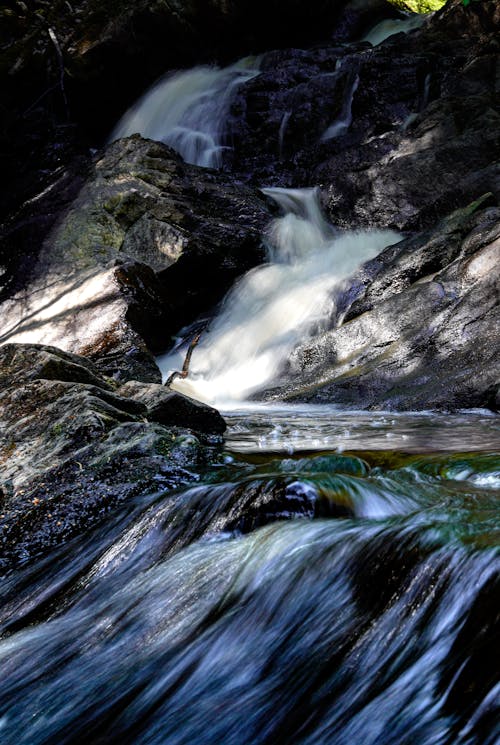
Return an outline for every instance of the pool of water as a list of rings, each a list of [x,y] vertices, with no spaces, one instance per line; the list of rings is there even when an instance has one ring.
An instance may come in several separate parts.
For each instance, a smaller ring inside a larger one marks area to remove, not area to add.
[[[305,451],[332,450],[338,452],[348,451],[381,450],[403,451],[410,453],[500,451],[500,418],[488,410],[474,410],[451,414],[432,412],[399,413],[391,412],[346,411],[330,405],[291,405],[249,404],[245,406],[236,405],[223,411],[228,427],[226,442],[229,449],[241,452],[267,451],[289,453]]]

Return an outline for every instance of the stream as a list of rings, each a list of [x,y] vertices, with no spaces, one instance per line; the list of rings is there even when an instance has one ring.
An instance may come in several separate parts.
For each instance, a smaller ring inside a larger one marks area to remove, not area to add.
[[[229,424],[223,453],[214,451],[211,465],[189,470],[187,487],[135,497],[122,505],[100,525],[43,558],[6,575],[0,589],[0,742],[4,745],[43,745],[82,742],[154,745],[498,745],[499,558],[500,423],[493,413],[481,410],[450,413],[361,411],[254,400],[277,376],[299,340],[343,320],[338,300],[347,283],[363,263],[400,239],[393,231],[341,232],[323,218],[317,190],[266,187],[280,212],[263,237],[269,255],[266,263],[242,277],[217,310],[193,355],[188,378],[174,381],[175,389],[219,407]],[[220,71],[210,67],[177,73],[158,83],[117,126],[111,138],[134,132],[147,119],[146,133],[174,146],[191,162],[216,168],[227,142],[223,122],[229,110],[231,91],[259,72],[254,59]],[[181,368],[191,336],[187,329],[174,349],[159,359],[164,377]],[[332,123],[328,137],[349,126],[357,81],[353,79],[341,120]]]
[[[158,743],[382,743],[496,744],[499,558],[498,551],[499,428],[495,417],[484,412],[450,415],[345,414],[234,409],[228,416],[227,450],[207,472],[192,472],[192,485],[173,492],[152,494],[130,501],[101,526],[55,551],[52,555],[7,576],[2,585],[0,664],[2,669],[0,734],[2,743]],[[340,427],[344,437],[341,453],[331,446]]]

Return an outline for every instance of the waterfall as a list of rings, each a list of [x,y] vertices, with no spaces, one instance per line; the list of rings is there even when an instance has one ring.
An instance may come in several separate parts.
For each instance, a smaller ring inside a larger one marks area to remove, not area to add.
[[[399,33],[407,33],[420,27],[425,22],[425,15],[414,15],[407,18],[401,19],[385,19],[377,24],[363,37],[363,41],[367,41],[374,46],[379,45],[388,38]]]
[[[352,105],[355,93],[359,84],[359,75],[355,74],[350,81],[347,82],[346,88],[344,95],[341,111],[337,118],[326,130],[321,137],[321,141],[325,141],[343,135],[348,129],[352,122]]]
[[[227,120],[232,99],[237,87],[259,74],[259,58],[247,57],[226,68],[202,66],[169,74],[160,80],[148,91],[126,112],[113,131],[109,141],[137,133],[149,138],[163,142],[178,151],[186,162],[205,167],[218,168],[222,165],[222,157],[227,146],[225,142]]]
[[[273,188],[263,190],[279,204],[283,214],[272,222],[265,235],[269,262],[248,272],[236,285],[226,298],[219,313],[193,352],[188,379],[177,379],[173,385],[177,390],[200,400],[221,404],[242,400],[272,381],[295,346],[306,336],[330,325],[335,312],[335,291],[345,279],[353,275],[359,266],[382,251],[385,247],[400,240],[400,236],[393,231],[336,232],[323,215],[320,208],[317,189],[289,189]],[[158,361],[165,377],[173,370],[181,370],[186,348],[181,347],[177,352],[163,356]]]
[[[279,154],[280,158],[283,158],[284,148],[284,140],[285,132],[289,122],[292,112],[290,111],[286,111],[283,116],[281,122],[279,129],[278,139],[279,143]]]

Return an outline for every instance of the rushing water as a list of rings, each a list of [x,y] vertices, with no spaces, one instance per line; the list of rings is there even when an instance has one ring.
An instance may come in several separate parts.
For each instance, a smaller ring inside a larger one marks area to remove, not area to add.
[[[203,66],[167,75],[146,92],[132,108],[126,112],[113,131],[110,141],[137,133],[149,138],[163,142],[177,150],[187,162],[206,167],[217,168],[222,165],[224,151],[227,147],[226,138],[226,123],[232,98],[238,86],[259,74],[259,58],[247,57],[226,68]]]
[[[330,452],[298,457],[268,455],[261,449],[259,429],[254,430],[253,453],[228,452],[209,473],[194,474],[191,487],[135,499],[100,528],[62,548],[43,561],[9,574],[2,582],[0,614],[0,738],[3,745],[69,743],[246,744],[265,743],[395,745],[492,745],[496,742],[499,561],[497,500],[500,476],[499,457],[489,453],[493,429],[481,439],[481,413],[477,413],[476,452],[408,455],[390,448],[345,454]],[[230,418],[229,444],[237,442],[242,423]],[[246,418],[246,451],[253,422]]]
[[[335,317],[337,293],[342,289],[342,282],[353,274],[363,262],[375,256],[388,245],[395,243],[401,238],[395,231],[381,230],[338,233],[325,219],[320,208],[316,189],[280,189],[265,190],[281,207],[283,215],[273,221],[265,237],[268,247],[269,263],[250,271],[239,281],[226,299],[220,312],[193,352],[188,378],[175,380],[173,387],[200,400],[220,405],[232,400],[242,400],[272,381],[282,365],[299,341],[306,335],[332,323]],[[186,345],[182,345],[172,354],[167,354],[158,361],[166,378],[172,370],[181,370],[186,350]]]
[[[336,293],[361,264],[400,237],[387,231],[339,233],[323,218],[315,190],[267,190],[283,210],[266,235],[270,261],[239,281],[193,355],[189,378],[176,384],[199,398],[230,402],[226,448],[209,470],[192,471],[184,488],[134,497],[90,532],[4,577],[0,589],[0,742],[4,745],[62,745],[74,743],[161,745],[498,745],[499,554],[500,428],[496,417],[482,410],[448,415],[347,412],[331,407],[270,406],[240,403],[248,394],[269,382],[300,337],[336,320]],[[198,68],[158,84],[130,117],[151,110],[152,135],[176,144],[187,159],[213,166],[223,141],[225,94],[217,101],[221,71]],[[163,360],[164,371],[181,367],[186,348]]]
[[[399,33],[407,33],[421,27],[425,21],[425,15],[418,15],[416,14],[403,19],[385,19],[374,26],[363,38],[364,41],[368,41],[374,46],[380,44],[388,38]]]

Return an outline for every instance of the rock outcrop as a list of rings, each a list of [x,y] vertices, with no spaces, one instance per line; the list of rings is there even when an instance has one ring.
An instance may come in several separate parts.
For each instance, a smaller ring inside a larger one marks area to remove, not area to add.
[[[220,300],[237,276],[262,260],[261,233],[271,214],[267,201],[257,190],[237,184],[231,177],[184,164],[178,155],[164,145],[135,136],[112,144],[96,161],[80,193],[49,234],[30,269],[24,264],[24,284],[0,305],[0,342],[45,343],[98,360],[102,370],[118,378],[162,382],[150,352],[164,349],[172,333]]]
[[[112,509],[141,495],[167,490],[190,481],[217,455],[225,425],[217,411],[160,387],[151,400],[141,389],[119,389],[112,381],[104,379],[96,366],[86,359],[47,346],[7,344],[0,348],[0,541],[1,548],[0,570],[29,560],[101,521]],[[158,414],[168,409],[169,417]]]
[[[390,227],[400,230],[415,230],[432,227],[436,221],[489,191],[500,195],[500,118],[497,108],[500,10],[495,0],[472,3],[466,8],[456,0],[411,33],[394,35],[375,48],[366,42],[347,45],[322,45],[306,50],[284,50],[265,55],[261,74],[241,88],[232,112],[239,124],[235,131],[234,169],[259,184],[292,186],[321,185],[325,209],[334,224],[344,227]]]
[[[404,410],[434,408],[451,409],[481,407],[497,408],[500,373],[499,341],[500,313],[498,286],[498,262],[500,255],[500,210],[496,207],[476,209],[481,205],[475,204],[451,215],[433,230],[398,243],[364,266],[357,277],[346,284],[337,304],[342,310],[338,325],[297,349],[281,382],[271,394],[279,398],[338,403],[348,407]]]

